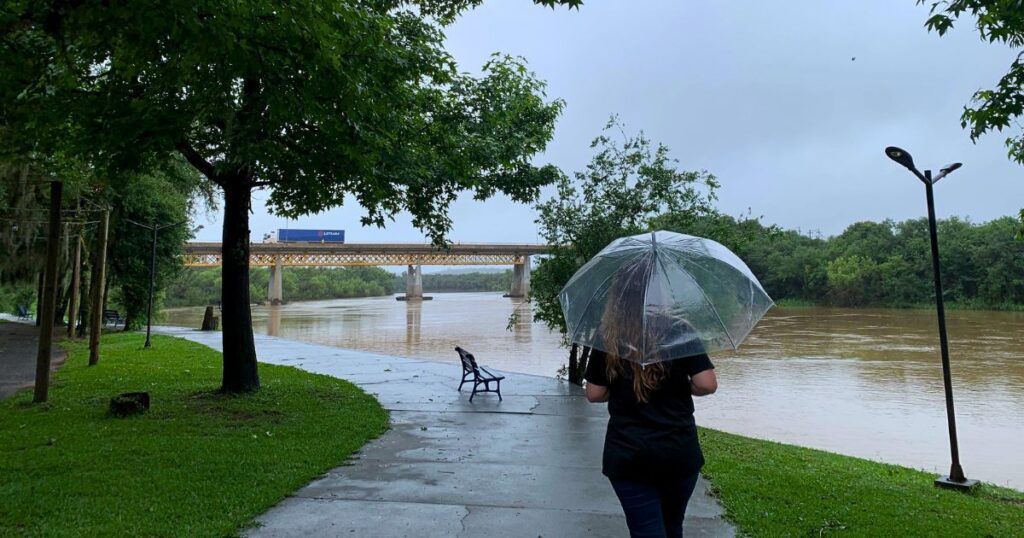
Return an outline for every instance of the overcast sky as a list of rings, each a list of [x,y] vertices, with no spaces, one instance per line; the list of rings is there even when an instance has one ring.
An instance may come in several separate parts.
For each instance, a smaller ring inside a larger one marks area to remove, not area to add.
[[[981,42],[970,21],[943,38],[922,28],[929,12],[913,0],[740,2],[684,0],[589,1],[578,11],[541,9],[528,0],[489,0],[448,29],[448,47],[465,71],[475,72],[495,50],[525,57],[539,77],[549,82],[548,95],[568,102],[551,144],[537,162],[551,162],[570,174],[590,160],[589,143],[613,112],[632,130],[643,130],[655,141],[667,144],[682,169],[706,169],[720,178],[719,209],[734,215],[750,211],[770,223],[833,236],[855,221],[914,218],[925,214],[923,187],[910,174],[887,159],[881,150],[889,144],[908,149],[922,170],[961,160],[965,166],[937,186],[938,216],[961,215],[978,222],[1015,213],[1024,203],[1024,168],[1007,161],[1002,134],[987,135],[975,146],[959,125],[960,112],[976,89],[994,86],[1016,54],[1008,48]],[[452,208],[453,240],[465,242],[539,242],[533,209],[499,197],[479,203],[466,196]],[[262,203],[267,193],[256,193],[251,228],[254,241],[278,227],[345,229],[348,242],[425,240],[403,214],[384,230],[359,226],[363,212],[354,201],[329,212],[291,221],[268,215]],[[198,233],[198,240],[219,241],[221,220],[217,215]]]

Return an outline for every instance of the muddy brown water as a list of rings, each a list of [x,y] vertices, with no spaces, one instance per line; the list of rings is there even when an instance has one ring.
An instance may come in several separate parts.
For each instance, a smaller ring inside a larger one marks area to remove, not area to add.
[[[714,355],[721,387],[715,395],[698,400],[698,423],[726,431],[944,473],[949,467],[949,447],[935,314],[928,310],[808,308],[774,308],[737,352]],[[559,337],[533,321],[527,304],[492,293],[433,294],[434,300],[408,304],[388,297],[309,302],[273,307],[252,307],[256,332],[312,343],[448,362],[458,369],[455,344],[472,351],[483,364],[502,370],[552,376],[567,358]],[[952,311],[947,314],[961,461],[967,476],[1024,490],[1024,313],[973,311]],[[199,327],[203,308],[168,310],[166,324]],[[509,324],[511,314],[518,313],[518,322]]]

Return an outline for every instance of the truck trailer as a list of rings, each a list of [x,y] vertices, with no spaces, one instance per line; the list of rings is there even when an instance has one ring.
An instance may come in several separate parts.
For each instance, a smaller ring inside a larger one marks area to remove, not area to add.
[[[273,243],[344,243],[345,234],[344,230],[302,229],[279,229],[264,236],[264,242]]]

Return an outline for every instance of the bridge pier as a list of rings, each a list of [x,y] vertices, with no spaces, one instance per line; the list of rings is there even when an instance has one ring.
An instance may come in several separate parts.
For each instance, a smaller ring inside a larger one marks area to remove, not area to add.
[[[528,297],[530,293],[530,283],[531,263],[530,256],[528,255],[522,257],[522,263],[513,264],[513,278],[510,293],[505,296],[509,297],[518,298]]]
[[[272,265],[269,266],[270,270],[268,284],[268,292],[267,297],[269,305],[279,305],[283,303],[283,289],[282,278],[283,268],[280,256],[275,256]]]
[[[428,300],[433,298],[423,296],[422,273],[422,266],[409,264],[407,272],[407,281],[406,294],[395,299],[405,301]]]

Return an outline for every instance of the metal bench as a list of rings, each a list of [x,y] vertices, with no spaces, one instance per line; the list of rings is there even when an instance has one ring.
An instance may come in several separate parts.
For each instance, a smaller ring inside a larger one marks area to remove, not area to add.
[[[112,325],[116,326],[124,323],[124,319],[117,310],[103,310],[102,318],[104,325]]]
[[[465,350],[460,347],[456,346],[455,349],[459,355],[463,370],[462,380],[457,390],[461,391],[462,386],[471,380],[473,384],[473,390],[469,400],[471,403],[474,396],[479,392],[492,392],[497,393],[500,402],[502,398],[500,391],[500,383],[504,376],[493,374],[483,367],[478,365],[473,354]],[[491,388],[491,383],[495,383],[495,388]]]
[[[18,304],[20,305],[16,305],[16,311],[18,319],[24,319],[26,320],[31,319],[28,309],[27,305],[22,305]]]

